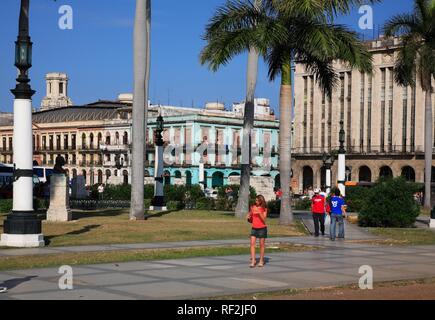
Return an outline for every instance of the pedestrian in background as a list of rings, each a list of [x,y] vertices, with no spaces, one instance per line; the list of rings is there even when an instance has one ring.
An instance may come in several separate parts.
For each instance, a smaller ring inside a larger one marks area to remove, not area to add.
[[[320,195],[320,191],[319,189],[315,189],[314,191],[314,195],[311,201],[311,210],[313,217],[314,224],[315,230],[315,237],[319,237],[319,228],[323,237],[325,234],[325,207],[326,203],[325,200],[326,200],[324,196]],[[320,229],[319,227],[320,224]]]
[[[337,188],[334,193],[334,196],[329,200],[331,224],[330,229],[330,239],[335,242],[336,234],[336,225],[338,224],[339,231],[338,234],[338,238],[344,239],[345,237],[344,222],[344,218],[346,218],[346,214],[345,207],[346,205],[344,200],[341,196],[340,190]]]

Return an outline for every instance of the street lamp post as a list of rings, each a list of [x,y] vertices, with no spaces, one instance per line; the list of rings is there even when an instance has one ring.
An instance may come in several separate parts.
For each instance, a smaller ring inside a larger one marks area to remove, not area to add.
[[[340,146],[338,154],[338,187],[340,191],[342,196],[345,197],[345,192],[346,170],[346,151],[344,147],[345,139],[344,122],[340,121],[340,128],[339,138]]]
[[[164,122],[163,118],[160,114],[157,119],[157,123],[155,142],[155,192],[154,196],[150,210],[159,211],[166,211],[164,196],[164,183],[163,172],[164,168],[163,153],[164,142],[163,140]]]
[[[37,216],[33,208],[33,148],[32,144],[33,140],[32,127],[32,97],[35,92],[30,86],[30,80],[28,76],[28,71],[32,65],[32,43],[29,34],[29,0],[21,0],[21,4],[19,22],[19,34],[16,42],[15,61],[15,65],[19,71],[16,87],[11,91],[15,97],[14,102],[14,120],[13,143],[14,171],[13,194],[13,210],[4,223],[4,234],[1,235],[1,245],[9,247],[39,247],[44,246],[44,240],[41,229],[41,221]]]

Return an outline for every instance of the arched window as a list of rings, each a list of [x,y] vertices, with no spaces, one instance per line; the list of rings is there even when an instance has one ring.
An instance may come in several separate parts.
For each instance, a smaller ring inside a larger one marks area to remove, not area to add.
[[[89,137],[90,147],[92,150],[94,146],[94,144],[93,146],[94,142],[94,136],[92,132]]]
[[[102,136],[101,131],[99,134],[98,132],[97,143],[97,147],[99,150],[100,146],[102,140]]]
[[[115,136],[115,144],[118,145],[119,145],[120,136],[118,131],[117,133],[116,131]]]
[[[111,176],[111,172],[108,168],[106,171],[106,184],[107,182]]]
[[[170,185],[171,181],[171,176],[169,171],[165,171],[163,175],[164,177],[164,185]]]
[[[106,143],[104,144],[108,145],[111,145],[111,136],[109,132],[107,132],[106,135]]]
[[[126,132],[124,132],[123,137],[123,143],[124,145],[128,145],[128,133]]]
[[[415,182],[415,171],[412,167],[408,166],[406,166],[402,168],[402,172],[401,174],[406,180],[411,182]]]
[[[359,182],[371,182],[372,180],[372,174],[370,168],[366,166],[361,166],[359,170]]]
[[[82,135],[82,148],[86,148],[86,135],[84,132]]]
[[[128,172],[129,171],[125,170],[123,172],[123,183],[124,185],[128,185],[129,183],[129,177]]]
[[[393,173],[390,167],[386,166],[383,166],[380,170],[380,177],[387,178],[393,178]]]
[[[86,170],[82,170],[82,176],[84,177],[85,183],[87,179],[87,175]]]
[[[212,188],[216,188],[220,187],[224,185],[224,174],[221,172],[215,172],[212,176]]]
[[[192,184],[192,173],[190,171],[186,171],[186,186],[190,187]]]
[[[103,182],[103,174],[102,170],[98,170],[98,184],[102,184]]]
[[[312,168],[309,166],[305,166],[303,169],[303,189],[305,190],[309,188],[309,187],[313,187],[314,181],[314,176]]]

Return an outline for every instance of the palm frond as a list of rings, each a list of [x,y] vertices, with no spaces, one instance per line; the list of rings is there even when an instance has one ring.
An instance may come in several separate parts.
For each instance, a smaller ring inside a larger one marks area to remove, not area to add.
[[[402,15],[397,15],[392,18],[388,20],[384,27],[385,36],[389,37],[406,33],[413,32],[417,31],[421,23],[421,19],[413,14],[400,14]]]

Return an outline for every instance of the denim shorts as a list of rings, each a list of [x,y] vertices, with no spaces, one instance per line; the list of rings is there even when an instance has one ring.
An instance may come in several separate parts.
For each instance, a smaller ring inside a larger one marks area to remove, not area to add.
[[[264,238],[264,239],[268,237],[267,235],[268,231],[267,227],[259,229],[253,228],[252,227],[251,233],[251,237],[253,237],[260,238],[260,239]]]

